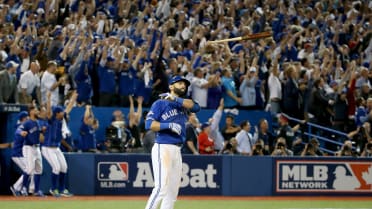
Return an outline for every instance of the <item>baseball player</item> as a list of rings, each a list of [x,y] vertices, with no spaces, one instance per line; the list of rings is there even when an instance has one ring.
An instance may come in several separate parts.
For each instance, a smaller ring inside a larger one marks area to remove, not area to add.
[[[22,151],[23,155],[25,159],[25,171],[23,175],[23,179],[21,193],[24,197],[28,195],[29,181],[31,175],[33,175],[34,183],[34,195],[40,197],[44,196],[43,192],[39,189],[40,179],[43,167],[42,166],[42,159],[40,149],[40,142],[43,138],[43,136],[40,131],[41,131],[40,126],[37,120],[38,110],[36,106],[33,105],[29,107],[29,118],[22,124],[16,129],[16,134],[24,137],[24,141]]]
[[[26,160],[23,155],[22,150],[24,142],[24,138],[21,134],[16,132],[14,138],[11,154],[11,158],[16,165],[21,169],[23,173],[26,173]],[[10,189],[14,196],[20,196],[21,194],[22,185],[23,179],[23,175],[21,175],[19,179],[10,188]],[[18,114],[18,120],[16,125],[16,129],[28,119],[28,113],[27,111],[23,111]],[[34,190],[34,186],[33,179],[32,177],[31,179],[30,186],[29,184],[30,189]]]
[[[164,93],[159,96],[162,98],[154,102],[146,118],[145,125],[145,129],[157,132],[157,134],[154,145],[151,152],[153,169],[155,186],[150,197],[147,202],[146,209],[156,209],[161,202],[161,209],[172,209],[177,198],[181,177],[182,165],[181,150],[181,146],[185,140],[187,116],[188,111],[197,112],[200,110],[200,106],[192,100],[182,98],[186,93],[190,82],[184,78],[176,75],[175,77],[171,78],[169,84],[170,93]]]
[[[67,171],[67,164],[64,156],[60,148],[62,137],[62,125],[65,114],[69,114],[76,100],[77,96],[76,92],[74,92],[65,110],[59,106],[54,107],[52,112],[51,104],[50,93],[48,93],[47,106],[47,110],[48,124],[47,128],[45,132],[45,138],[42,149],[42,153],[44,157],[50,165],[52,169],[51,184],[50,194],[56,197],[64,196],[65,197],[71,197],[72,195],[65,187],[65,179]],[[57,183],[59,187],[57,189]]]

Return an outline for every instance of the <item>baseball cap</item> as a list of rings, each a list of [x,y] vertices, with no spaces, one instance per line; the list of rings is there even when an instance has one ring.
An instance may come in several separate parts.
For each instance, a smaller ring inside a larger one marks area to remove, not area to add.
[[[257,72],[256,67],[252,67],[254,66],[250,67],[249,71],[252,72],[256,72],[256,70]]]
[[[28,112],[26,111],[21,111],[17,116],[17,117],[19,121],[28,116]]]
[[[172,77],[169,81],[169,85],[171,85],[175,83],[180,81],[184,81],[188,87],[190,84],[190,82],[185,78],[181,76],[176,76]]]
[[[306,80],[304,79],[299,79],[298,82],[298,84],[307,84]]]
[[[331,81],[329,85],[329,86],[334,87],[332,86],[337,86],[338,85],[337,81]]]
[[[50,60],[52,61],[48,61],[47,65],[48,67],[53,65],[56,66],[58,65],[56,61],[54,60]]]
[[[107,59],[107,61],[115,61],[115,58],[112,56],[108,56]]]
[[[58,114],[56,113],[64,112],[64,109],[60,106],[57,106],[53,107],[53,114]]]
[[[306,49],[312,47],[312,44],[310,43],[305,43],[304,48]]]
[[[343,88],[341,93],[343,94],[347,94],[348,90],[345,86],[344,88]]]
[[[235,44],[232,48],[231,50],[235,53],[238,53],[242,50],[244,50],[244,48],[242,44],[238,43],[239,44]]]
[[[122,61],[122,63],[129,63],[129,59],[127,58],[123,58]]]
[[[206,122],[202,124],[201,127],[202,130],[205,128],[210,126],[210,123]]]
[[[288,118],[283,114],[279,114],[279,119],[283,121],[284,122],[288,122]]]
[[[313,144],[318,144],[319,146],[319,142],[317,138],[312,138],[312,140],[311,138],[309,142]]]
[[[46,11],[42,8],[39,8],[35,11],[39,14],[44,14],[45,12]]]
[[[9,61],[8,63],[7,61],[5,68],[6,66],[6,70],[7,69],[14,67],[16,68],[20,65],[19,64],[13,61]]]
[[[54,31],[53,36],[56,37],[62,34],[62,30],[60,29],[58,29]]]

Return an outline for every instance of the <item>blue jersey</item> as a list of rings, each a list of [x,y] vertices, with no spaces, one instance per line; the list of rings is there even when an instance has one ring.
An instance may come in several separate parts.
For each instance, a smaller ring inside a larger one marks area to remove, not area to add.
[[[86,125],[83,121],[82,124],[80,127],[80,139],[79,148],[84,151],[87,150],[92,149],[96,149],[96,142],[95,133],[95,129],[92,128],[92,126]]]
[[[179,103],[166,100],[157,100],[152,106],[147,116],[146,120],[157,121],[161,123],[176,123],[182,126],[182,130],[180,135],[173,132],[169,129],[161,130],[157,132],[157,136],[154,142],[161,144],[180,144],[184,142],[186,134],[186,130],[185,125],[188,119],[187,110]]]
[[[232,98],[227,94],[227,91],[231,91],[234,95],[237,95],[236,90],[235,83],[233,79],[231,78],[226,77],[222,77],[222,85],[224,90],[222,96],[224,100],[225,106],[228,107],[232,107],[238,105],[238,103]]]
[[[39,124],[37,120],[32,120],[30,119],[26,121],[21,125],[19,126],[16,132],[16,134],[20,134],[22,130],[27,132],[27,136],[24,139],[24,145],[35,145],[40,144],[40,131],[41,129]]]
[[[40,119],[39,117],[38,122],[41,129],[41,131],[46,130],[49,125],[48,120],[46,119]]]
[[[122,96],[127,96],[133,94],[134,94],[135,88],[135,70],[132,68],[127,69],[129,70],[124,70],[120,72],[119,77],[119,94]]]
[[[55,116],[54,114],[50,120],[48,120],[48,126],[45,133],[45,137],[44,141],[43,146],[50,147],[59,147],[62,139],[62,120],[59,120],[55,118]]]
[[[84,60],[78,72],[75,76],[75,80],[77,87],[77,91],[78,95],[77,100],[79,102],[85,102],[89,100],[91,98],[92,94],[92,85],[91,78],[89,74],[85,74],[85,69],[88,68],[86,60],[85,62]]]
[[[99,92],[102,93],[108,93],[115,94],[116,90],[116,74],[114,70],[110,68],[101,66],[98,67],[99,83]]]
[[[15,134],[14,138],[13,145],[11,153],[12,158],[13,157],[23,157],[23,155],[22,150],[25,138],[20,135],[20,131],[16,131]]]

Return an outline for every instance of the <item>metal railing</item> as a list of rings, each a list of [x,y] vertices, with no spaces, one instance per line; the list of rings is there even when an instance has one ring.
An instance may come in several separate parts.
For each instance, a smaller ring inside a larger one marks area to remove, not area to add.
[[[315,138],[319,140],[320,142],[333,144],[333,145],[342,147],[343,143],[326,137],[319,134],[320,132],[324,133],[328,133],[327,136],[331,135],[336,136],[331,138],[342,138],[345,140],[349,138],[347,133],[346,133],[326,127],[314,123],[308,122],[306,122],[305,125],[306,126],[305,130],[302,134],[303,137],[308,137],[309,142],[311,138]],[[291,117],[284,113],[280,113],[283,114],[289,120],[299,123],[303,123],[303,120],[300,120],[296,118]],[[336,151],[330,150],[322,146],[318,147],[324,152],[334,155]],[[353,145],[352,149],[354,150],[356,149]]]

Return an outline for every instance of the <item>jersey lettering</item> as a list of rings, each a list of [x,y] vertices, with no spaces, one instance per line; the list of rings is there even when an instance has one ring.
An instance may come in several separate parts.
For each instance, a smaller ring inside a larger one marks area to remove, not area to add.
[[[170,118],[170,117],[177,116],[178,114],[177,109],[172,109],[172,110],[165,112],[167,113],[162,114],[162,116],[161,116],[164,121]]]

